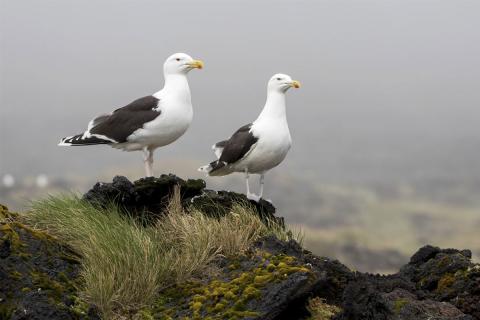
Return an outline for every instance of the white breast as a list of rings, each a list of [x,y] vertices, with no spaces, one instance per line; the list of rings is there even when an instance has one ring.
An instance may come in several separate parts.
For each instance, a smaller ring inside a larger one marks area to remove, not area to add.
[[[175,95],[166,95],[160,98],[158,110],[162,111],[160,115],[152,121],[145,124],[143,128],[136,131],[128,140],[133,143],[137,143],[154,148],[155,148],[167,145],[173,142],[179,138],[185,133],[192,121],[193,115],[192,105],[190,99],[179,97]]]
[[[252,127],[252,133],[259,138],[253,150],[241,161],[239,163],[243,168],[247,167],[249,172],[254,173],[260,173],[272,169],[281,163],[287,155],[292,143],[288,125],[286,121],[276,119],[274,120],[263,120],[254,123]]]

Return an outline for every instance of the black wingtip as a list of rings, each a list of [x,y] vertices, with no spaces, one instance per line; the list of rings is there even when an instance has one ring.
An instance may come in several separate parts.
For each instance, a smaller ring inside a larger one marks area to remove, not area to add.
[[[105,144],[109,144],[113,143],[111,141],[98,138],[99,137],[92,136],[85,138],[82,133],[77,135],[63,138],[58,145],[61,146],[83,146],[92,145]]]

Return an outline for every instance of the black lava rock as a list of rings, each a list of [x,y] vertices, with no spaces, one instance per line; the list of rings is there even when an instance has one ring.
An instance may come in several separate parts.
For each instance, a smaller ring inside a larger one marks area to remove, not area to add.
[[[480,266],[471,262],[471,252],[467,250],[446,249],[430,246],[425,246],[417,251],[406,265],[396,274],[385,276],[355,273],[345,289],[341,306],[343,311],[334,319],[413,319],[430,319],[445,320],[449,319],[466,320],[480,320]]]
[[[411,320],[428,320],[432,319],[439,320],[473,320],[472,316],[464,314],[457,308],[451,304],[432,300],[430,299],[419,300],[414,294],[402,289],[396,289],[388,293],[382,295],[392,311],[394,319]]]
[[[300,319],[307,318],[309,314],[306,307],[309,297],[320,296],[325,299],[329,303],[338,305],[341,301],[340,295],[344,290],[348,280],[352,278],[352,272],[345,266],[339,262],[328,258],[315,256],[309,251],[303,249],[296,241],[292,240],[286,242],[280,240],[273,236],[269,236],[262,239],[254,244],[254,248],[267,252],[273,255],[282,255],[294,257],[299,264],[308,268],[311,272],[308,277],[301,273],[278,286],[268,286],[262,298],[258,309],[262,310],[264,314],[260,319]]]
[[[11,253],[11,241],[8,239],[4,239],[6,240],[0,240],[0,259],[4,259],[8,257]]]
[[[182,205],[186,208],[192,207],[200,210],[210,216],[222,216],[229,212],[235,203],[244,203],[252,206],[263,220],[275,221],[283,226],[283,219],[275,216],[275,207],[270,203],[262,199],[258,203],[247,199],[245,195],[232,192],[222,191],[205,190],[205,181],[200,179],[192,179],[184,180],[172,174],[164,175],[157,177],[142,178],[132,183],[126,177],[116,176],[111,183],[98,183],[82,197],[94,205],[104,207],[112,203],[122,208],[130,215],[141,218],[146,223],[153,222],[159,217],[165,214],[167,206],[176,186],[180,189]]]
[[[409,263],[400,269],[399,273],[410,280],[415,285],[418,290],[423,292],[429,298],[438,301],[448,302],[454,305],[463,312],[472,316],[476,319],[480,319],[480,265],[471,262],[471,250],[443,249],[430,246],[425,246],[415,253]]]
[[[51,319],[74,320],[79,318],[71,312],[70,312],[68,308],[59,307],[55,307],[49,299],[49,296],[47,292],[37,291],[29,292],[20,300],[10,319],[13,320],[42,320]]]
[[[393,313],[388,306],[387,301],[383,298],[381,294],[368,279],[369,278],[363,278],[350,283],[349,284],[344,291],[343,312],[341,316],[337,319],[354,319],[377,320],[385,320],[390,319]]]

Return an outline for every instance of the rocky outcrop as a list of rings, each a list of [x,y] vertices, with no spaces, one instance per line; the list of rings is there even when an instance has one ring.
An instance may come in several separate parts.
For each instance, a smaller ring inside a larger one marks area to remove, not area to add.
[[[312,311],[309,307],[309,300],[318,296],[324,303],[318,307],[326,309],[336,305],[336,314],[320,319],[403,320],[445,320],[449,319],[464,320],[479,320],[478,315],[469,311],[478,306],[479,300],[472,295],[470,308],[464,308],[464,304],[459,304],[454,300],[447,302],[421,289],[421,285],[402,271],[394,275],[382,276],[352,272],[338,261],[316,256],[302,248],[294,241],[284,242],[272,237],[267,237],[256,243],[248,255],[232,261],[222,259],[215,261],[215,265],[220,268],[214,278],[208,278],[166,290],[155,307],[145,312],[154,319],[181,319],[185,317],[203,319],[213,315],[213,319],[311,319]],[[418,268],[409,268],[410,271],[429,271],[433,275],[435,256],[424,262],[431,266],[418,265]],[[445,250],[454,264],[464,259],[456,255],[455,250]],[[472,264],[474,269],[479,267]],[[418,251],[425,251],[427,247]],[[314,310],[321,314],[321,310]]]
[[[471,315],[476,319],[480,319],[480,265],[471,262],[472,254],[470,250],[442,249],[431,246],[425,246],[414,255],[406,266],[402,267],[399,273],[413,282],[418,290],[428,298],[438,301],[449,302],[465,313]]]
[[[141,217],[144,222],[152,221],[164,214],[169,200],[173,193],[175,187],[179,186],[182,203],[185,208],[196,208],[208,215],[213,216],[223,215],[228,212],[235,203],[243,203],[251,205],[262,218],[284,225],[283,218],[275,217],[275,207],[269,202],[262,199],[258,202],[248,200],[245,195],[226,191],[215,191],[206,189],[205,181],[200,179],[192,179],[184,180],[172,174],[164,175],[157,178],[153,177],[143,178],[133,182],[122,176],[116,176],[111,183],[98,182],[82,198],[101,207],[113,203],[124,209],[131,215]]]
[[[155,304],[140,311],[144,319],[299,319],[423,320],[432,319],[480,320],[480,265],[472,263],[470,250],[442,249],[428,245],[418,250],[400,271],[392,275],[374,275],[351,271],[338,261],[314,255],[292,240],[287,242],[271,236],[260,239],[244,254],[233,258],[219,257],[212,262],[202,278],[191,280],[173,287],[162,289]],[[78,289],[81,285],[79,257],[71,250],[46,233],[35,230],[22,223],[15,214],[9,213],[5,207],[0,206],[0,319],[98,319],[97,311],[79,298]],[[212,216],[225,214],[237,202],[250,203],[262,218],[283,223],[282,219],[275,216],[275,209],[268,201],[250,202],[242,195],[226,191],[217,192],[205,189],[203,180],[184,180],[172,175],[164,175],[158,178],[145,178],[132,183],[123,177],[116,177],[112,183],[98,183],[83,196],[85,200],[101,207],[113,202],[129,213],[142,218],[147,223],[166,213],[167,203],[176,185],[180,188],[182,204],[187,208],[197,208]]]
[[[480,319],[478,311],[480,307],[480,265],[471,262],[471,254],[470,250],[442,249],[431,246],[425,246],[416,252],[408,263],[397,274],[385,276],[356,273],[344,291],[344,298],[342,304],[343,312],[336,318],[339,319],[458,319],[467,320]]]

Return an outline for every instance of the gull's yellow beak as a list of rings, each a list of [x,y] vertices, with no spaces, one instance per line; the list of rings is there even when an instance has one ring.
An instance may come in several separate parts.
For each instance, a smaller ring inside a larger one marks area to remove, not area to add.
[[[204,67],[204,63],[200,60],[194,60],[190,62],[188,62],[188,65],[192,67],[192,68],[196,68],[201,69]]]
[[[300,88],[300,86],[301,86],[299,81],[295,80],[294,79],[291,83],[291,86],[295,88]]]

